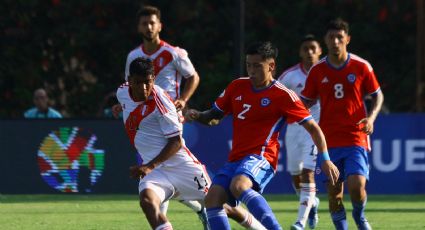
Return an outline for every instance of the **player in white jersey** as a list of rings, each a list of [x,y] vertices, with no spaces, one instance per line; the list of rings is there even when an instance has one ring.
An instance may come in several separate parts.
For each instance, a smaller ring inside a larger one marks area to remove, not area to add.
[[[316,188],[314,178],[314,170],[316,165],[317,153],[317,149],[312,140],[308,132],[301,126],[297,124],[288,124],[285,138],[285,143],[287,155],[287,168],[292,177],[294,187],[297,193],[300,197],[300,201],[297,220],[291,229],[304,229],[307,221],[310,228],[315,228],[318,221],[317,209],[319,204],[319,200],[316,196]],[[301,59],[300,63],[288,69],[277,79],[288,88],[295,92],[298,96],[304,88],[308,71],[313,65],[319,61],[322,51],[319,43],[313,35],[306,35],[302,40],[299,52]],[[317,123],[320,116],[320,106],[317,102],[313,107],[310,108],[310,112]]]
[[[173,197],[185,200],[195,200],[202,202],[211,183],[205,168],[187,148],[182,137],[182,126],[176,109],[171,99],[164,90],[154,84],[154,67],[151,60],[137,57],[130,65],[129,82],[121,86],[117,91],[117,98],[123,109],[123,119],[128,136],[142,158],[145,164],[130,167],[130,171],[132,178],[140,178],[139,187],[140,206],[145,214],[149,223],[153,229],[173,229],[167,218],[160,210],[160,204]]]
[[[145,57],[153,60],[155,72],[155,84],[164,89],[171,97],[178,111],[184,110],[186,104],[196,89],[199,83],[199,76],[195,70],[185,50],[177,47],[173,47],[160,39],[159,34],[162,29],[161,18],[161,13],[158,8],[151,6],[144,6],[138,13],[138,31],[142,36],[143,40],[143,44],[130,52],[127,57],[125,76],[126,80],[129,74],[129,66],[132,60],[138,57]],[[246,228],[251,229],[262,229],[261,224],[248,212],[240,207],[236,208],[227,207],[226,211],[230,217]],[[207,227],[205,208],[198,202],[189,200],[179,200],[184,204],[197,212],[204,225],[205,230]],[[113,111],[116,116],[121,111],[121,107],[118,105],[113,107]],[[166,213],[169,202],[164,202],[161,208],[162,212]],[[181,79],[185,77],[185,85],[181,91]]]

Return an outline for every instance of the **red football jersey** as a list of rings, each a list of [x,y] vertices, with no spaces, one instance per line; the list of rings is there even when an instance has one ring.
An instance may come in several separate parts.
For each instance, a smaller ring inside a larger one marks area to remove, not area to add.
[[[260,90],[255,90],[249,78],[239,78],[230,83],[225,90],[215,102],[215,107],[226,114],[231,114],[233,118],[233,136],[232,149],[228,158],[230,162],[238,161],[251,154],[263,155],[275,170],[278,162],[279,145],[278,139],[281,128],[285,122],[291,123],[296,122],[301,123],[312,118],[308,111],[295,93],[284,86],[279,82],[274,81],[272,85],[267,88]]]
[[[346,62],[341,68],[334,68],[327,60],[327,56],[312,67],[308,75],[305,87],[301,94],[302,97],[308,100],[313,100],[320,99],[321,112],[320,116],[321,118],[319,124],[325,135],[327,141],[328,147],[337,147],[360,146],[370,149],[369,141],[367,135],[360,131],[360,126],[356,124],[362,119],[366,117],[366,107],[364,103],[364,96],[373,94],[379,91],[380,87],[373,70],[370,64],[365,60],[353,54],[349,54]]]

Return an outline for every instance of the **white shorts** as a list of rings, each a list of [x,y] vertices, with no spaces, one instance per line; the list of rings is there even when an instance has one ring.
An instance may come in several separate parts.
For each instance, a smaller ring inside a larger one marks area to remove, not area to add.
[[[203,200],[211,184],[211,181],[204,165],[190,161],[172,167],[162,166],[157,167],[150,173],[139,181],[139,193],[147,188],[154,190],[161,200],[163,202],[173,198],[180,200]]]
[[[294,124],[288,125],[285,137],[285,143],[287,155],[287,166],[288,172],[292,175],[300,175],[303,168],[308,169],[314,171],[315,169],[317,158],[317,148],[314,144],[310,135],[304,128],[302,125]]]

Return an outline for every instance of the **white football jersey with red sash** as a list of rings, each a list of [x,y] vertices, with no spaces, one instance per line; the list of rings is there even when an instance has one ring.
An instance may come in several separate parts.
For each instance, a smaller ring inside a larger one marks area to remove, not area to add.
[[[151,94],[145,102],[135,102],[130,95],[130,89],[127,82],[118,88],[117,93],[117,98],[123,109],[123,120],[125,124],[126,131],[129,137],[131,142],[135,147],[142,158],[145,164],[149,162],[156,157],[168,142],[167,138],[173,137],[182,134],[182,124],[179,120],[178,114],[174,105],[168,94],[162,89],[155,85]],[[172,166],[189,161],[200,163],[185,145],[183,139],[183,147],[172,157],[162,163],[165,166]]]
[[[180,94],[180,86],[182,77],[189,77],[195,74],[195,69],[188,56],[186,50],[178,47],[174,47],[161,40],[159,49],[158,49],[152,53],[147,53],[144,48],[143,44],[132,51],[128,54],[126,63],[125,74],[125,80],[128,81],[130,63],[135,59],[139,57],[143,57],[151,59],[153,61],[155,74],[155,84],[159,86],[167,92],[173,100],[179,98]]]

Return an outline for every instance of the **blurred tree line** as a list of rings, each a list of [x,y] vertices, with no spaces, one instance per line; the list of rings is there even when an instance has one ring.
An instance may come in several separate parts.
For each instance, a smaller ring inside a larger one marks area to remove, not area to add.
[[[240,0],[155,1],[105,0],[75,0],[71,1],[55,0],[44,1],[30,0],[3,0],[0,4],[0,64],[0,118],[20,118],[25,110],[32,106],[32,95],[35,88],[44,87],[48,91],[54,107],[61,111],[66,117],[101,117],[104,108],[115,102],[109,97],[123,81],[126,56],[129,51],[140,45],[141,39],[136,32],[136,12],[141,4],[151,4],[159,7],[162,11],[163,30],[160,37],[173,45],[185,48],[201,77],[201,84],[190,102],[190,106],[202,109],[209,107],[216,97],[230,81],[237,77],[234,55],[239,42],[236,29],[239,22],[237,15]],[[374,68],[386,97],[385,103],[391,112],[414,112],[415,91],[416,1],[378,0],[373,1],[335,0],[263,1],[245,0],[245,44],[258,40],[271,40],[279,47],[279,64],[277,74],[298,62],[298,48],[301,37],[307,33],[314,33],[318,38],[323,38],[326,22],[336,17],[342,17],[350,23],[352,39],[348,50],[368,60]]]

